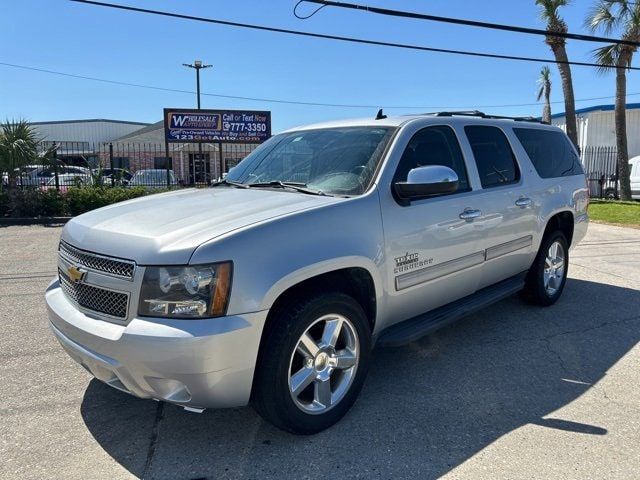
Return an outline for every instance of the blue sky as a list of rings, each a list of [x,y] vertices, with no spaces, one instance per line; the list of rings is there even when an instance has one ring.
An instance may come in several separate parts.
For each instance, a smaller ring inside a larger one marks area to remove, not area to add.
[[[387,113],[408,113],[428,110],[535,102],[536,79],[542,65],[411,51],[276,34],[112,10],[59,0],[25,0],[0,2],[0,61],[114,80],[186,90],[195,90],[194,72],[180,65],[198,58],[215,66],[202,74],[202,91],[220,94],[348,104],[417,106],[423,109],[388,109]],[[120,3],[189,14],[310,31],[431,46],[552,58],[542,37],[420,21],[389,18],[366,13],[327,8],[304,22],[293,17],[294,0],[198,0],[164,1],[120,0]],[[196,96],[98,83],[0,66],[0,118],[23,117],[33,121],[85,118],[106,118],[152,122],[160,119],[163,107],[193,107]],[[357,0],[358,3],[523,26],[542,27],[534,0]],[[274,132],[300,124],[332,119],[375,115],[374,109],[300,106],[203,97],[203,108],[271,109]],[[614,75],[598,75],[594,69],[573,66],[576,99],[609,96],[614,94]],[[571,31],[584,32],[583,22],[592,0],[576,0],[563,12]],[[571,41],[568,48],[571,60],[588,60],[596,44]],[[513,115],[540,114],[541,106],[482,108],[488,112]],[[628,93],[640,93],[640,72],[629,73]],[[554,87],[552,101],[563,100],[557,69],[553,66]],[[612,103],[614,99],[578,102],[578,108],[603,103]],[[640,95],[628,96],[628,102],[640,101]],[[554,114],[563,110],[561,103],[552,107]]]

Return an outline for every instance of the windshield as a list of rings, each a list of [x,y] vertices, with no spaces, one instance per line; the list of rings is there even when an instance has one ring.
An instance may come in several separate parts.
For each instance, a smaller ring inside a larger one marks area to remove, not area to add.
[[[151,171],[148,170],[144,171],[137,171],[133,177],[132,182],[143,184],[150,184],[166,182],[167,180],[167,174],[166,170],[153,170]],[[175,181],[174,180],[174,176],[172,171],[169,171],[169,177],[171,182]]]
[[[261,145],[230,171],[226,177],[227,181],[245,184],[256,184],[274,182],[293,183],[331,195],[358,195],[363,193],[368,187],[389,141],[395,129],[386,127],[369,127],[355,127],[333,128],[285,133],[273,137]]]

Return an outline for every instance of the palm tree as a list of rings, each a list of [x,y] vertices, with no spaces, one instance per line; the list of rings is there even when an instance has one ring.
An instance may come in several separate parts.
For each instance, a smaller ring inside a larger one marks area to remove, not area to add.
[[[545,102],[542,115],[542,122],[550,124],[551,122],[551,106],[550,102],[551,88],[551,72],[549,67],[545,65],[541,69],[539,77],[537,81],[538,85],[537,97],[537,101],[540,101],[544,95]]]
[[[0,126],[0,171],[7,172],[9,187],[15,186],[20,167],[32,162],[38,155],[38,147],[39,139],[28,122],[24,120],[12,121],[7,121]]]
[[[41,140],[28,122],[22,119],[17,121],[6,121],[0,125],[0,172],[6,172],[7,176],[7,187],[9,199],[9,208],[10,212],[15,211],[17,206],[16,202],[17,180],[21,173],[21,167],[28,164],[33,163],[44,164],[49,162],[52,155],[57,147],[54,146],[42,152],[37,151]]]
[[[601,72],[607,72],[614,68],[616,72],[615,123],[618,174],[620,182],[620,195],[623,200],[631,200],[631,193],[629,173],[627,138],[626,127],[626,76],[627,70],[631,65],[632,59],[637,47],[632,45],[620,44],[611,44],[594,50],[595,59],[601,66]],[[593,31],[600,30],[608,34],[620,30],[622,39],[635,42],[640,42],[640,2],[625,0],[600,0],[590,13],[585,24]]]
[[[547,24],[546,28],[549,33],[546,37],[545,41],[552,51],[555,57],[560,74],[564,96],[565,106],[565,110],[566,132],[569,137],[576,147],[578,148],[576,115],[575,110],[575,103],[571,71],[566,50],[566,43],[565,38],[553,35],[553,33],[565,33],[569,30],[564,20],[559,14],[560,7],[566,6],[570,0],[536,0],[536,5],[541,6],[540,13],[541,17]]]

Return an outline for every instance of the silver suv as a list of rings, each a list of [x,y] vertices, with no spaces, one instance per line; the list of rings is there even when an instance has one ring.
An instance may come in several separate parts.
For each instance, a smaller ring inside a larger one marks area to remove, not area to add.
[[[461,317],[517,292],[533,304],[547,306],[557,302],[565,286],[570,248],[582,239],[587,229],[588,192],[578,155],[562,130],[526,119],[493,117],[477,112],[443,113],[334,122],[294,129],[272,137],[237,165],[224,180],[206,189],[185,189],[132,200],[86,213],[70,221],[63,230],[58,257],[59,275],[45,291],[52,331],[68,354],[102,382],[136,396],[174,403],[190,411],[252,404],[263,417],[282,429],[298,433],[314,433],[334,424],[348,411],[364,384],[374,344],[395,345],[409,343]]]

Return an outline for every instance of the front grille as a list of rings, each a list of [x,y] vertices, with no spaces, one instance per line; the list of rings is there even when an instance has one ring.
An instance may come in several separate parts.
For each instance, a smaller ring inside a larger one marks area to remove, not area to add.
[[[135,269],[135,262],[128,260],[109,257],[104,256],[79,249],[61,240],[59,248],[59,252],[61,256],[77,266],[104,273],[121,278],[132,280]]]
[[[59,270],[60,283],[63,291],[69,299],[81,307],[97,312],[122,319],[126,319],[127,315],[128,299],[128,294],[113,291],[81,283],[77,283],[73,282],[66,276],[62,270]]]

